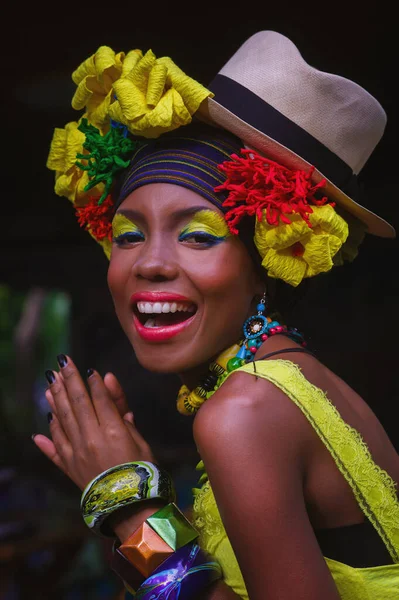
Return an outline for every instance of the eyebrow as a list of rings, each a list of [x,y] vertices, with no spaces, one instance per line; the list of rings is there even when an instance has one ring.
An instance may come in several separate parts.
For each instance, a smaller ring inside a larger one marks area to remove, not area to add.
[[[183,218],[194,214],[201,211],[208,210],[214,212],[217,210],[212,211],[212,209],[202,205],[198,205],[183,209],[177,210],[172,212],[170,216],[174,219],[178,220]],[[132,220],[140,220],[144,219],[144,215],[140,211],[136,211],[131,209],[121,209],[115,214],[122,214],[128,218]]]

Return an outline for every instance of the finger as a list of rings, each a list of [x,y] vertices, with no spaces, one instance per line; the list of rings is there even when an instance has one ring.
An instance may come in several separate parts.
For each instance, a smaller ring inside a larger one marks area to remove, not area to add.
[[[57,414],[57,408],[55,404],[53,396],[51,392],[50,388],[47,388],[45,392],[45,396],[49,405],[50,410],[52,415],[55,415],[59,418]]]
[[[52,395],[50,388],[47,388],[45,391],[45,396],[47,401],[49,405],[49,407],[52,413],[56,413],[56,408],[53,396]]]
[[[120,415],[122,416],[126,414],[129,410],[129,408],[124,391],[115,375],[109,372],[104,377],[104,383],[110,394],[112,399],[116,406]]]
[[[134,418],[133,412],[129,411],[123,415],[123,420],[128,422],[135,427]]]
[[[57,452],[64,464],[67,465],[69,460],[72,456],[73,450],[70,442],[66,434],[61,425],[60,421],[56,415],[52,413],[49,413],[49,425],[52,441]]]
[[[71,406],[65,386],[60,377],[59,374],[53,371],[46,371],[46,375],[49,385],[49,389],[54,402],[55,409],[53,414],[57,416],[64,434],[72,444],[77,445],[81,437],[78,424]]]
[[[133,423],[129,418],[129,420],[124,417],[123,421],[124,421],[126,428],[130,434],[141,451],[146,453],[151,452],[149,445],[139,432],[136,427],[133,420]],[[132,415],[133,417],[133,413],[129,413]]]
[[[67,475],[67,470],[63,462],[61,457],[58,453],[52,440],[41,434],[36,434],[33,438],[34,443],[45,456],[49,459],[62,471]]]
[[[94,407],[100,425],[110,425],[116,422],[120,424],[121,416],[117,407],[113,401],[109,392],[101,376],[94,369],[88,369],[88,384]]]
[[[86,434],[95,427],[97,429],[98,422],[91,398],[84,382],[78,370],[70,357],[63,355],[63,360],[60,364],[60,371],[62,375],[62,381],[60,375],[60,380],[63,384],[67,394],[68,399],[76,420],[81,430]]]

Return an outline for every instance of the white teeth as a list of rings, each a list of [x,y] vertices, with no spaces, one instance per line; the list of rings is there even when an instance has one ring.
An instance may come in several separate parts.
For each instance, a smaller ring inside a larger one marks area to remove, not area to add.
[[[151,314],[171,313],[180,312],[195,312],[195,305],[193,304],[189,305],[185,304],[178,304],[175,302],[170,303],[166,302],[163,303],[159,302],[152,303],[148,302],[137,302],[137,308],[140,313]]]

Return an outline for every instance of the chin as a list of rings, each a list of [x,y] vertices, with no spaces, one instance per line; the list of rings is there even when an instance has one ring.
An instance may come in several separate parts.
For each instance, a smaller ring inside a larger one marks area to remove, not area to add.
[[[176,349],[156,346],[148,350],[143,351],[138,346],[133,344],[133,348],[136,357],[140,365],[147,370],[155,373],[178,374],[194,369],[201,365],[204,361],[198,361],[198,354],[185,351],[180,352]]]

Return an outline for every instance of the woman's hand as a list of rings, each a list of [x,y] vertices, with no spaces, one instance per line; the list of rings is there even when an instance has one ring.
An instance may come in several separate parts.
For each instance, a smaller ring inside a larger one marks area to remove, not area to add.
[[[50,422],[51,439],[39,434],[34,437],[35,445],[82,490],[96,476],[110,467],[126,462],[139,461],[155,462],[154,456],[149,446],[136,429],[132,413],[123,413],[128,407],[121,387],[114,375],[108,373],[104,380],[96,371],[90,370],[86,386],[73,362],[68,356],[64,365],[60,369],[60,373],[47,370],[46,375],[49,382],[49,388],[46,392],[46,397],[52,410],[52,418]]]

